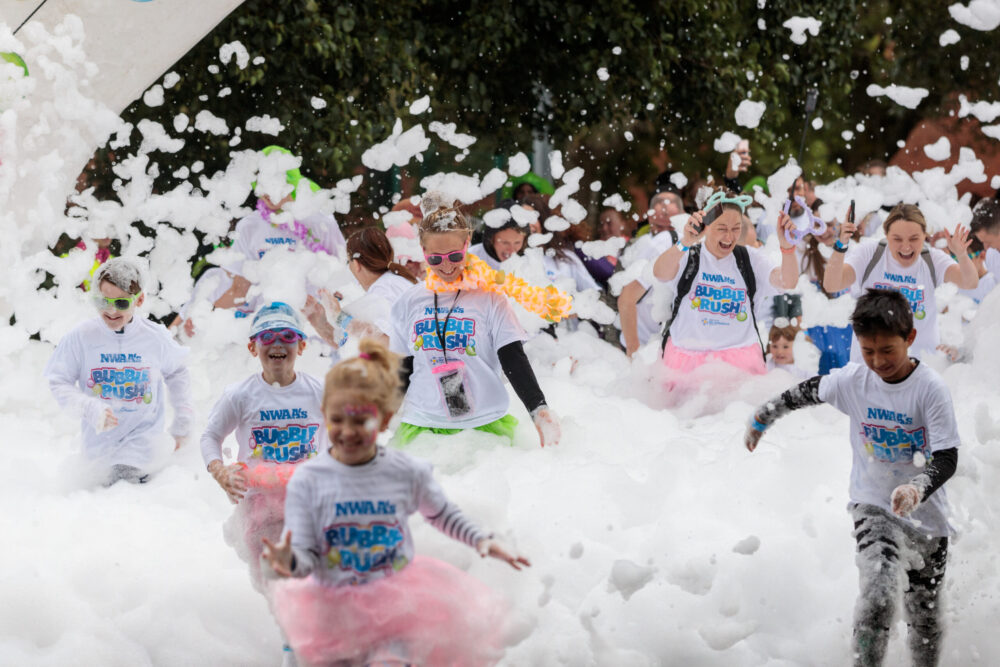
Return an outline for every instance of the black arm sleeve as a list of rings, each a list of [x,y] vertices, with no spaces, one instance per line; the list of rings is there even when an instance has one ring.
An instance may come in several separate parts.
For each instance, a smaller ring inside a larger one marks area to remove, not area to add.
[[[402,359],[400,366],[399,373],[401,385],[401,391],[405,394],[409,386],[414,367],[414,360],[413,356],[408,356]]]
[[[544,395],[538,384],[520,341],[516,341],[502,347],[497,351],[498,359],[505,374],[515,391],[529,413],[546,403]]]
[[[923,502],[949,479],[957,469],[958,451],[955,447],[934,452],[931,460],[925,467],[923,472],[910,481],[921,491],[921,502]]]
[[[823,403],[819,396],[820,376],[815,376],[784,392],[780,396],[769,401],[760,407],[755,414],[754,419],[765,426],[769,426],[779,418],[796,409]]]

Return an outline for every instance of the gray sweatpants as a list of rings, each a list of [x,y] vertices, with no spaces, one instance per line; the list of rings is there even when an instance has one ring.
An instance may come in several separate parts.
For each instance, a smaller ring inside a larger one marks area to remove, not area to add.
[[[908,642],[915,667],[934,667],[938,664],[943,629],[940,623],[941,584],[944,575],[947,556],[948,538],[927,536],[883,509],[871,505],[859,504],[852,507],[857,545],[856,563],[859,569],[860,593],[855,611],[854,630],[854,666],[859,667],[873,667],[881,665],[886,653],[889,635],[901,589],[903,593],[905,618],[908,626]]]

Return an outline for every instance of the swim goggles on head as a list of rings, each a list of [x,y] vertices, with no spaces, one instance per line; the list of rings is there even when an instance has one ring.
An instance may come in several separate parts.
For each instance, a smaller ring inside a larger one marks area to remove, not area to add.
[[[100,310],[107,310],[110,308],[120,311],[127,311],[141,294],[136,294],[129,297],[107,297],[98,293],[93,295],[93,299],[96,307]]]
[[[785,234],[786,240],[792,244],[798,244],[806,236],[810,234],[817,236],[823,235],[827,229],[827,223],[814,214],[812,210],[806,203],[805,199],[801,196],[794,196],[795,203],[799,205],[803,210],[809,222],[802,228],[796,227],[792,229],[786,229]],[[782,211],[787,215],[791,207],[792,200],[787,198]]]
[[[753,200],[749,195],[729,195],[724,189],[713,193],[706,201],[703,210],[706,212],[700,225],[696,225],[699,232],[716,220],[723,212],[722,204],[729,204],[737,206],[743,214],[747,206],[751,204]]]
[[[706,201],[703,210],[708,211],[714,207],[721,204],[732,204],[738,206],[743,213],[746,209],[753,201],[752,197],[745,194],[731,195],[722,189],[713,193]]]
[[[278,330],[266,330],[262,331],[251,338],[252,341],[258,342],[262,345],[267,346],[273,344],[277,339],[283,343],[288,344],[293,344],[303,339],[302,335],[298,332],[289,328]]]

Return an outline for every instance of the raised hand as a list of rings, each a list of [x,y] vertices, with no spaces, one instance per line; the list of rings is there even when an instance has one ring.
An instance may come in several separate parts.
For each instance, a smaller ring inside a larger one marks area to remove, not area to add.
[[[943,230],[949,248],[954,256],[958,258],[968,254],[968,249],[972,242],[972,238],[969,237],[969,229],[960,224],[955,227],[954,233],[949,233],[947,229]]]
[[[705,229],[702,222],[705,214],[703,210],[693,212],[684,227],[680,242],[685,246],[689,247],[698,242],[705,233]]]
[[[792,236],[797,230],[790,216],[782,211],[778,214],[777,227],[777,235],[780,247],[787,249],[795,246],[788,240],[787,236]]]

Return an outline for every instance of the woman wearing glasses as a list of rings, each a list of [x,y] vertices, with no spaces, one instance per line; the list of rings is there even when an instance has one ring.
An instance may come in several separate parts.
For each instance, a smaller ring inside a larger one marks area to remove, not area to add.
[[[237,507],[223,529],[226,540],[249,566],[252,584],[261,593],[265,592],[260,567],[263,539],[280,540],[284,516],[285,486],[296,466],[326,449],[322,410],[323,381],[295,369],[296,361],[306,347],[301,319],[293,307],[281,302],[273,302],[261,308],[252,321],[248,350],[260,362],[261,370],[241,382],[228,386],[211,411],[200,445],[207,469]],[[236,448],[230,464],[223,461],[222,442],[236,431]]]
[[[402,356],[407,395],[400,413],[402,421],[395,435],[398,444],[406,444],[425,431],[449,435],[469,428],[496,434],[512,441],[517,420],[508,414],[509,398],[500,371],[506,376],[536,424],[542,446],[556,444],[559,438],[558,419],[548,407],[521,345],[526,336],[507,300],[507,296],[549,319],[557,320],[569,313],[569,301],[557,290],[533,288],[517,278],[491,269],[483,260],[467,253],[472,231],[468,221],[458,208],[441,208],[426,215],[420,225],[419,238],[428,268],[425,279],[404,293],[392,307],[391,349]]]
[[[164,390],[168,390],[175,417],[169,431],[178,449],[189,432],[193,418],[189,375],[185,362],[189,350],[178,345],[163,326],[134,314],[144,301],[141,272],[136,261],[121,257],[108,260],[95,272],[91,293],[99,315],[77,326],[61,340],[43,372],[59,405],[81,418],[84,455],[109,485],[121,480],[136,483],[145,483],[159,451],[166,414]]]

